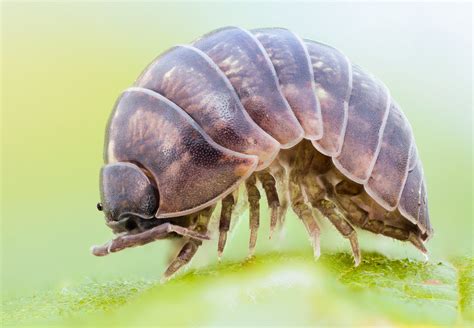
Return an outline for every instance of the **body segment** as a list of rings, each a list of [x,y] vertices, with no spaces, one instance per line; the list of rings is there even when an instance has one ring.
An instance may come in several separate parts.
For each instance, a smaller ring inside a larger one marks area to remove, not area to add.
[[[277,140],[283,148],[290,148],[301,140],[304,132],[291,109],[280,88],[276,72],[267,53],[255,37],[249,32],[239,28],[230,27],[221,29],[210,33],[195,41],[193,45],[201,50],[215,62],[226,76],[236,91],[244,107],[255,122]]]
[[[107,157],[109,162],[124,162],[139,163],[153,178],[158,188],[160,202],[155,217],[163,217],[183,215],[205,207],[231,191],[243,181],[254,171],[257,164],[257,157],[237,153],[217,145],[204,132],[185,112],[162,96],[147,89],[131,88],[124,92],[117,103],[109,129],[107,141]],[[215,179],[214,185],[207,184],[210,179]]]
[[[390,95],[387,88],[378,80],[365,72],[357,66],[352,65],[352,85],[351,96],[349,100],[348,119],[341,151],[339,155],[333,159],[337,168],[345,175],[355,182],[364,184],[369,178],[380,149],[380,142],[385,126],[389,110],[390,102]]]
[[[313,142],[316,149],[325,155],[334,157],[340,154],[345,134],[348,116],[348,105],[352,89],[352,66],[348,59],[341,53],[337,50],[329,46],[313,41],[305,40],[313,70],[313,78],[315,82],[315,93],[319,101],[321,109],[324,132],[322,138]]]
[[[313,71],[308,52],[304,43],[297,35],[288,30],[280,28],[268,28],[251,30],[268,54],[276,72],[282,92],[298,120],[305,133],[305,139],[318,140],[323,136],[323,128],[320,105],[317,97],[315,93],[315,83],[313,77]]]
[[[403,188],[407,178],[409,167],[409,156],[412,145],[412,134],[411,129],[403,114],[396,103],[392,100],[387,121],[381,141],[380,150],[370,177],[365,186],[368,193],[381,205],[386,209],[391,211],[395,209],[400,199]]]
[[[260,165],[268,165],[276,155],[280,145],[263,130],[258,127],[245,111],[233,88],[225,76],[211,60],[199,50],[188,46],[177,46],[157,58],[142,74],[135,83],[137,86],[155,91],[173,102],[191,116],[215,142],[226,148],[246,154],[257,155],[260,159]]]

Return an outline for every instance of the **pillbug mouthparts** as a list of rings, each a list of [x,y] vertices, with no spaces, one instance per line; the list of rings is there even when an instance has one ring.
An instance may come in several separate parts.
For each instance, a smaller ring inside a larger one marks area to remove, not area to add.
[[[105,213],[107,224],[119,235],[105,245],[93,247],[93,254],[100,256],[167,237],[184,238],[184,246],[165,272],[166,279],[190,261],[203,241],[208,239],[208,224],[216,204],[221,201],[218,249],[219,258],[223,253],[232,217],[236,210],[240,186],[245,187],[249,209],[250,240],[249,251],[251,256],[256,245],[259,222],[260,193],[265,192],[270,212],[270,232],[282,226],[289,204],[306,228],[316,257],[320,255],[319,240],[320,230],[315,214],[330,221],[350,243],[357,266],[361,258],[355,227],[410,243],[426,254],[424,244],[432,235],[423,170],[409,123],[384,83],[350,62],[340,51],[321,43],[302,39],[286,29],[267,28],[248,31],[237,27],[227,27],[212,32],[187,45],[176,46],[156,58],[143,72],[132,87],[122,92],[108,122],[104,152],[105,164],[101,172],[101,201],[99,209]]]

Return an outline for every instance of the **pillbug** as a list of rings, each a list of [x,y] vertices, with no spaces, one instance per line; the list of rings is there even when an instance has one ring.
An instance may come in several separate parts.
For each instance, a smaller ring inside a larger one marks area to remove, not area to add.
[[[306,227],[316,259],[320,254],[318,216],[331,222],[350,243],[356,266],[362,261],[355,227],[408,242],[426,254],[425,243],[432,235],[423,170],[409,122],[383,83],[350,61],[337,49],[321,43],[303,39],[284,28],[265,28],[248,31],[237,27],[227,27],[208,33],[191,44],[175,46],[158,57],[145,69],[132,86],[124,91],[117,101],[107,126],[104,154],[105,165],[100,174],[101,201],[96,208],[104,212],[106,221],[117,237],[104,245],[92,247],[92,254],[99,256],[166,238],[180,238],[184,244],[163,275],[167,279],[190,261],[203,241],[209,239],[209,221],[217,203],[221,202],[219,225],[218,256],[222,256],[241,185],[245,187],[249,209],[249,256],[254,252],[259,224],[260,192],[265,192],[270,212],[270,233],[282,226],[289,205]]]

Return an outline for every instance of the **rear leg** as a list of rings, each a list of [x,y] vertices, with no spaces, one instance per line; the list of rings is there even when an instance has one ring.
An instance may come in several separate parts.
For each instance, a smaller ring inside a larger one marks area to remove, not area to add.
[[[357,233],[339,207],[338,204],[328,198],[334,196],[334,188],[327,180],[324,175],[319,174],[319,172],[324,171],[328,168],[325,158],[321,156],[314,156],[312,168],[304,180],[304,185],[306,193],[313,207],[332,223],[342,236],[350,241],[351,246],[354,259],[355,266],[359,266],[361,259],[361,254],[358,242]]]
[[[245,182],[247,193],[249,205],[249,224],[250,230],[249,251],[248,258],[253,256],[256,244],[259,225],[260,197],[260,193],[256,185],[256,175],[252,174]]]
[[[341,212],[337,206],[331,201],[325,199],[321,199],[313,202],[313,206],[317,209],[333,224],[343,237],[349,240],[351,246],[354,259],[355,266],[359,265],[361,261],[361,254],[358,242],[357,234],[353,227],[349,224],[345,217]]]
[[[278,212],[280,208],[280,203],[279,198],[276,187],[276,182],[273,176],[267,171],[257,173],[257,176],[263,187],[266,194],[268,205],[270,209],[271,213],[270,218],[270,234],[269,238],[271,239],[277,224],[278,216]]]
[[[372,232],[378,234],[382,234],[389,237],[402,241],[408,241],[422,253],[426,261],[428,258],[428,251],[424,245],[422,238],[413,231],[407,229],[403,229],[385,224],[383,221],[373,219],[369,218],[361,228]]]

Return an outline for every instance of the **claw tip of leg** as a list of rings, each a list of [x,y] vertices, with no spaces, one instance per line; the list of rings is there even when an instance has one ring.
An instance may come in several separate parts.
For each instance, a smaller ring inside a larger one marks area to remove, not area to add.
[[[319,239],[319,235],[315,235],[310,241],[313,247],[314,259],[317,260],[320,258],[321,254],[320,243]]]
[[[357,257],[355,257],[354,260],[354,267],[358,267],[360,265],[361,261],[361,259]]]
[[[319,248],[315,248],[313,252],[313,256],[315,261],[319,260],[319,259],[321,255],[320,249]]]
[[[429,262],[429,255],[427,251],[426,252],[422,252],[424,258],[424,262]]]

